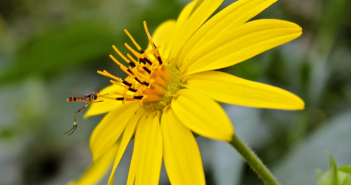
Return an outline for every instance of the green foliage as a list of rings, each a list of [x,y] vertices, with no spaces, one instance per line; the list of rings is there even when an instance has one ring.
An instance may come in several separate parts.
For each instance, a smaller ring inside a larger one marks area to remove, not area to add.
[[[316,184],[319,185],[350,185],[351,183],[351,166],[348,166],[337,168],[337,166],[332,156],[329,154],[331,170],[322,175],[320,170],[317,172],[320,174],[316,175]]]
[[[62,28],[52,29],[31,38],[26,41],[18,50],[18,52],[11,66],[8,67],[0,76],[0,83],[3,83],[23,79],[31,74],[35,74],[45,76],[63,71],[71,68],[82,67],[88,62],[98,58],[108,56],[111,45],[114,43],[116,36],[111,33],[111,28],[106,24],[90,22],[68,25]]]

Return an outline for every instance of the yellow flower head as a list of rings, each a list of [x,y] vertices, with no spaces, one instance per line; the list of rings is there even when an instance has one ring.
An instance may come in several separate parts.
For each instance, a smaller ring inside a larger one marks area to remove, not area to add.
[[[120,160],[130,140],[135,136],[134,149],[127,184],[158,184],[162,160],[163,159],[171,184],[205,184],[205,180],[200,153],[193,133],[216,140],[231,141],[234,131],[233,127],[224,111],[217,102],[253,107],[292,110],[304,109],[304,102],[294,94],[275,87],[239,78],[226,73],[215,70],[231,66],[292,40],[301,35],[302,29],[296,24],[280,20],[267,19],[248,21],[277,0],[240,0],[232,4],[209,19],[212,13],[219,7],[223,0],[198,0],[190,3],[184,8],[176,21],[167,21],[159,26],[151,37],[144,21],[144,27],[150,44],[148,48],[144,50],[140,47],[126,29],[125,31],[135,46],[137,51],[125,43],[131,54],[124,55],[113,45],[115,52],[130,66],[125,66],[114,57],[110,56],[129,77],[121,79],[104,70],[97,72],[111,78],[112,85],[102,90],[102,97],[106,99],[103,103],[93,104],[84,117],[108,112],[91,136],[90,145],[93,156],[93,167],[89,170],[105,171],[114,158],[113,170],[110,176],[109,184],[113,184],[113,176]],[[89,177],[84,177],[76,183],[91,182],[95,182],[103,173]],[[95,174],[88,170],[89,174]]]

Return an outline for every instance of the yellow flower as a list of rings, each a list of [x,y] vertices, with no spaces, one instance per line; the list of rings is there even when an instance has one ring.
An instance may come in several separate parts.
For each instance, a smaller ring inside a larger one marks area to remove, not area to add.
[[[216,140],[231,141],[234,131],[233,127],[224,111],[217,102],[253,107],[292,110],[299,110],[304,108],[304,102],[297,96],[279,88],[260,83],[250,81],[216,70],[234,65],[272,48],[278,46],[294,39],[301,35],[302,29],[294,23],[271,19],[248,21],[277,0],[240,0],[232,4],[209,19],[212,13],[219,7],[223,0],[198,0],[190,3],[184,8],[176,21],[167,21],[159,26],[151,37],[144,21],[144,27],[150,43],[148,48],[144,50],[135,42],[129,32],[125,30],[139,52],[125,44],[132,54],[123,55],[115,46],[113,47],[120,57],[129,64],[129,68],[125,66],[114,57],[110,56],[128,76],[124,81],[104,70],[97,73],[110,77],[112,85],[102,90],[101,96],[106,99],[104,103],[92,104],[85,117],[109,112],[96,128],[91,136],[90,145],[93,156],[93,168],[102,174],[107,170],[108,165],[103,165],[99,168],[94,168],[101,163],[107,164],[114,159],[111,150],[116,150],[116,142],[120,144],[115,156],[109,184],[113,184],[113,176],[120,160],[130,140],[135,136],[134,149],[127,184],[158,184],[162,160],[163,159],[171,184],[205,184],[205,180],[200,153],[193,133]],[[82,176],[95,182],[99,175],[95,175],[90,177]],[[83,183],[78,180],[75,184]]]

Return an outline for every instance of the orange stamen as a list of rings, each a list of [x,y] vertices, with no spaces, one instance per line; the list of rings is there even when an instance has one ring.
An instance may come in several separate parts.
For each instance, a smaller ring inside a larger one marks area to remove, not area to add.
[[[129,59],[133,61],[136,65],[137,67],[139,64],[128,52],[127,56]]]
[[[111,74],[104,70],[105,71],[97,71],[97,73],[111,78],[116,80],[120,82],[123,82],[123,80]]]
[[[112,75],[106,71],[98,71],[98,73],[111,78],[110,82],[124,88],[116,92],[113,93],[119,97],[112,97],[104,96],[105,98],[117,100],[123,101],[121,102],[139,100],[141,105],[145,102],[162,101],[153,103],[146,105],[151,109],[156,109],[160,110],[159,106],[168,106],[170,99],[164,99],[169,90],[168,83],[172,82],[171,76],[163,63],[160,55],[158,49],[152,39],[146,23],[144,20],[144,28],[152,48],[144,51],[142,49],[126,29],[124,31],[139,51],[140,53],[131,47],[126,42],[124,45],[132,54],[123,55],[113,44],[113,48],[120,57],[130,65],[128,67],[120,62],[112,55],[109,57],[129,76],[123,80]],[[132,56],[133,54],[137,59],[137,60]]]
[[[156,95],[146,95],[146,97],[145,95],[143,99],[141,99],[145,102],[150,101],[158,101],[162,98],[160,96]]]
[[[129,51],[130,50],[138,59],[141,58],[141,54],[140,54],[133,49],[126,43],[125,44],[125,45]]]
[[[127,29],[124,30],[125,32],[134,44],[141,53],[142,53],[143,50],[142,49],[137,43],[131,35],[127,30]]]
[[[113,45],[113,49],[117,52],[120,57],[124,59],[127,63],[131,63],[130,62],[118,49]]]

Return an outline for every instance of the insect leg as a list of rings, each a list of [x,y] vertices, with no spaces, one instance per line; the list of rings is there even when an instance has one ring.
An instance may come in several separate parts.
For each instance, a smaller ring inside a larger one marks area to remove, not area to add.
[[[74,120],[74,125],[73,126],[69,131],[65,132],[65,134],[70,133],[68,135],[69,137],[72,133],[73,134],[77,127],[76,117],[77,113],[78,113],[89,105],[90,104],[86,104],[85,106],[81,108],[76,112],[75,111]]]

